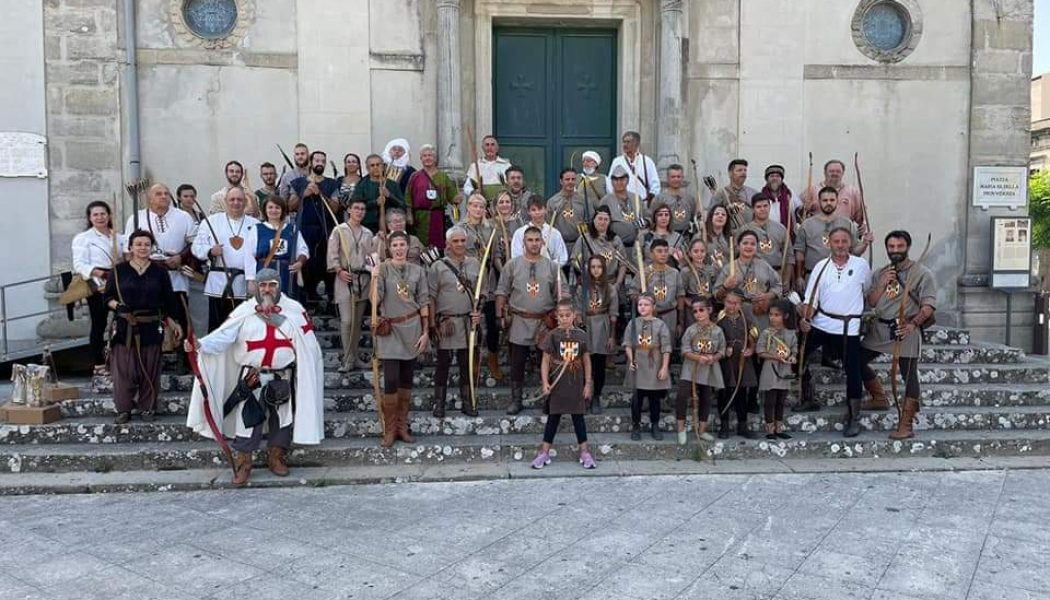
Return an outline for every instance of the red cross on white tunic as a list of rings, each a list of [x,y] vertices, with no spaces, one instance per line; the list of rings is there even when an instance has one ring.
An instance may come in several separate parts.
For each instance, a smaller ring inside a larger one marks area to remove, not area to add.
[[[305,309],[302,313],[305,321],[305,323],[301,328],[304,335],[310,332],[315,330],[313,326],[312,321]]]
[[[264,355],[261,362],[261,366],[265,368],[272,368],[272,363],[276,350],[280,348],[285,348],[294,349],[291,339],[278,339],[276,335],[276,327],[267,322],[265,336],[260,340],[248,340],[245,342],[247,351],[264,350]]]

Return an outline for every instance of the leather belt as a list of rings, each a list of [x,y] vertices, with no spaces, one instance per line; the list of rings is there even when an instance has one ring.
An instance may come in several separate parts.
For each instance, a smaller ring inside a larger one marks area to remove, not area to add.
[[[511,308],[510,310],[511,314],[522,317],[527,319],[538,320],[546,318],[548,313],[544,312],[537,313],[521,311]]]

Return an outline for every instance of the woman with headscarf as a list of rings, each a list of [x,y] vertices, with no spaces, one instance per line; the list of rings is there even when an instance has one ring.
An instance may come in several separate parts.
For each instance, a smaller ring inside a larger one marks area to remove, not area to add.
[[[396,182],[403,195],[405,194],[409,179],[416,170],[410,164],[410,147],[408,141],[402,138],[397,138],[387,143],[381,156],[385,164],[385,175]]]

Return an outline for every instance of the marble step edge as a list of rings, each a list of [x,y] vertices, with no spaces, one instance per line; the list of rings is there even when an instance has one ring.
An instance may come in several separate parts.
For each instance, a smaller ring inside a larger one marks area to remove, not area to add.
[[[697,460],[711,464],[738,459],[786,459],[973,458],[1009,456],[1050,456],[1050,431],[979,432],[942,432],[922,434],[908,441],[891,441],[882,433],[865,432],[849,440],[836,433],[817,433],[774,442],[763,439],[749,441],[738,437],[698,445],[693,437],[682,447],[669,435],[662,442],[645,438],[637,443],[622,435],[594,434],[589,436],[593,453],[600,463],[610,460]],[[293,468],[351,466],[397,466],[446,464],[470,466],[530,461],[540,441],[540,435],[508,435],[452,439],[420,436],[414,444],[397,444],[391,448],[381,448],[373,438],[325,440],[318,446],[297,447],[290,455],[289,463]],[[0,446],[0,471],[13,479],[23,473],[107,473],[123,471],[178,471],[200,469],[227,470],[217,446],[208,440],[167,444],[148,443],[101,446],[86,444],[41,445],[15,449]],[[574,448],[570,433],[557,439],[556,449]],[[262,473],[263,453],[256,453],[256,463]]]
[[[90,443],[101,446],[145,442],[167,443],[200,439],[184,423],[184,417],[164,416],[151,423],[136,421],[120,425],[103,418],[62,421],[45,425],[0,426],[0,445],[24,447],[33,445]],[[1001,431],[1050,429],[1050,415],[1046,411],[1012,407],[1004,409],[982,407],[978,408],[926,410],[917,415],[916,431]],[[475,418],[455,413],[441,421],[422,411],[410,414],[411,430],[418,435],[439,436],[449,438],[480,437],[515,434],[541,435],[547,419],[537,411],[531,410],[512,417],[496,411],[489,411]],[[352,413],[330,413],[325,416],[325,438],[378,438],[381,434],[380,422],[376,413],[356,412]],[[841,409],[825,409],[814,413],[787,413],[784,422],[789,433],[808,433],[842,431],[845,411]],[[630,430],[630,415],[627,409],[611,409],[600,415],[586,415],[588,432],[627,435]],[[887,432],[897,429],[897,411],[863,412],[860,421],[861,430]],[[659,423],[661,430],[671,433],[676,429],[673,414],[662,414]],[[571,422],[564,418],[559,431],[571,433]],[[642,430],[649,430],[647,414],[642,419]],[[758,416],[749,418],[753,428],[757,430]],[[715,414],[711,420],[713,429],[719,420]]]

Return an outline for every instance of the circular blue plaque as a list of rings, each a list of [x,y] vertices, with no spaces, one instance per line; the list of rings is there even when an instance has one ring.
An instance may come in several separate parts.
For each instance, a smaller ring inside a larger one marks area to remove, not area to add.
[[[894,2],[881,2],[871,6],[864,14],[862,22],[862,30],[865,40],[873,47],[879,50],[887,52],[895,50],[905,44],[909,25],[907,16],[899,5]]]
[[[188,27],[195,35],[207,39],[215,39],[222,38],[230,34],[236,25],[238,14],[236,0],[186,0],[183,6],[184,19]]]

